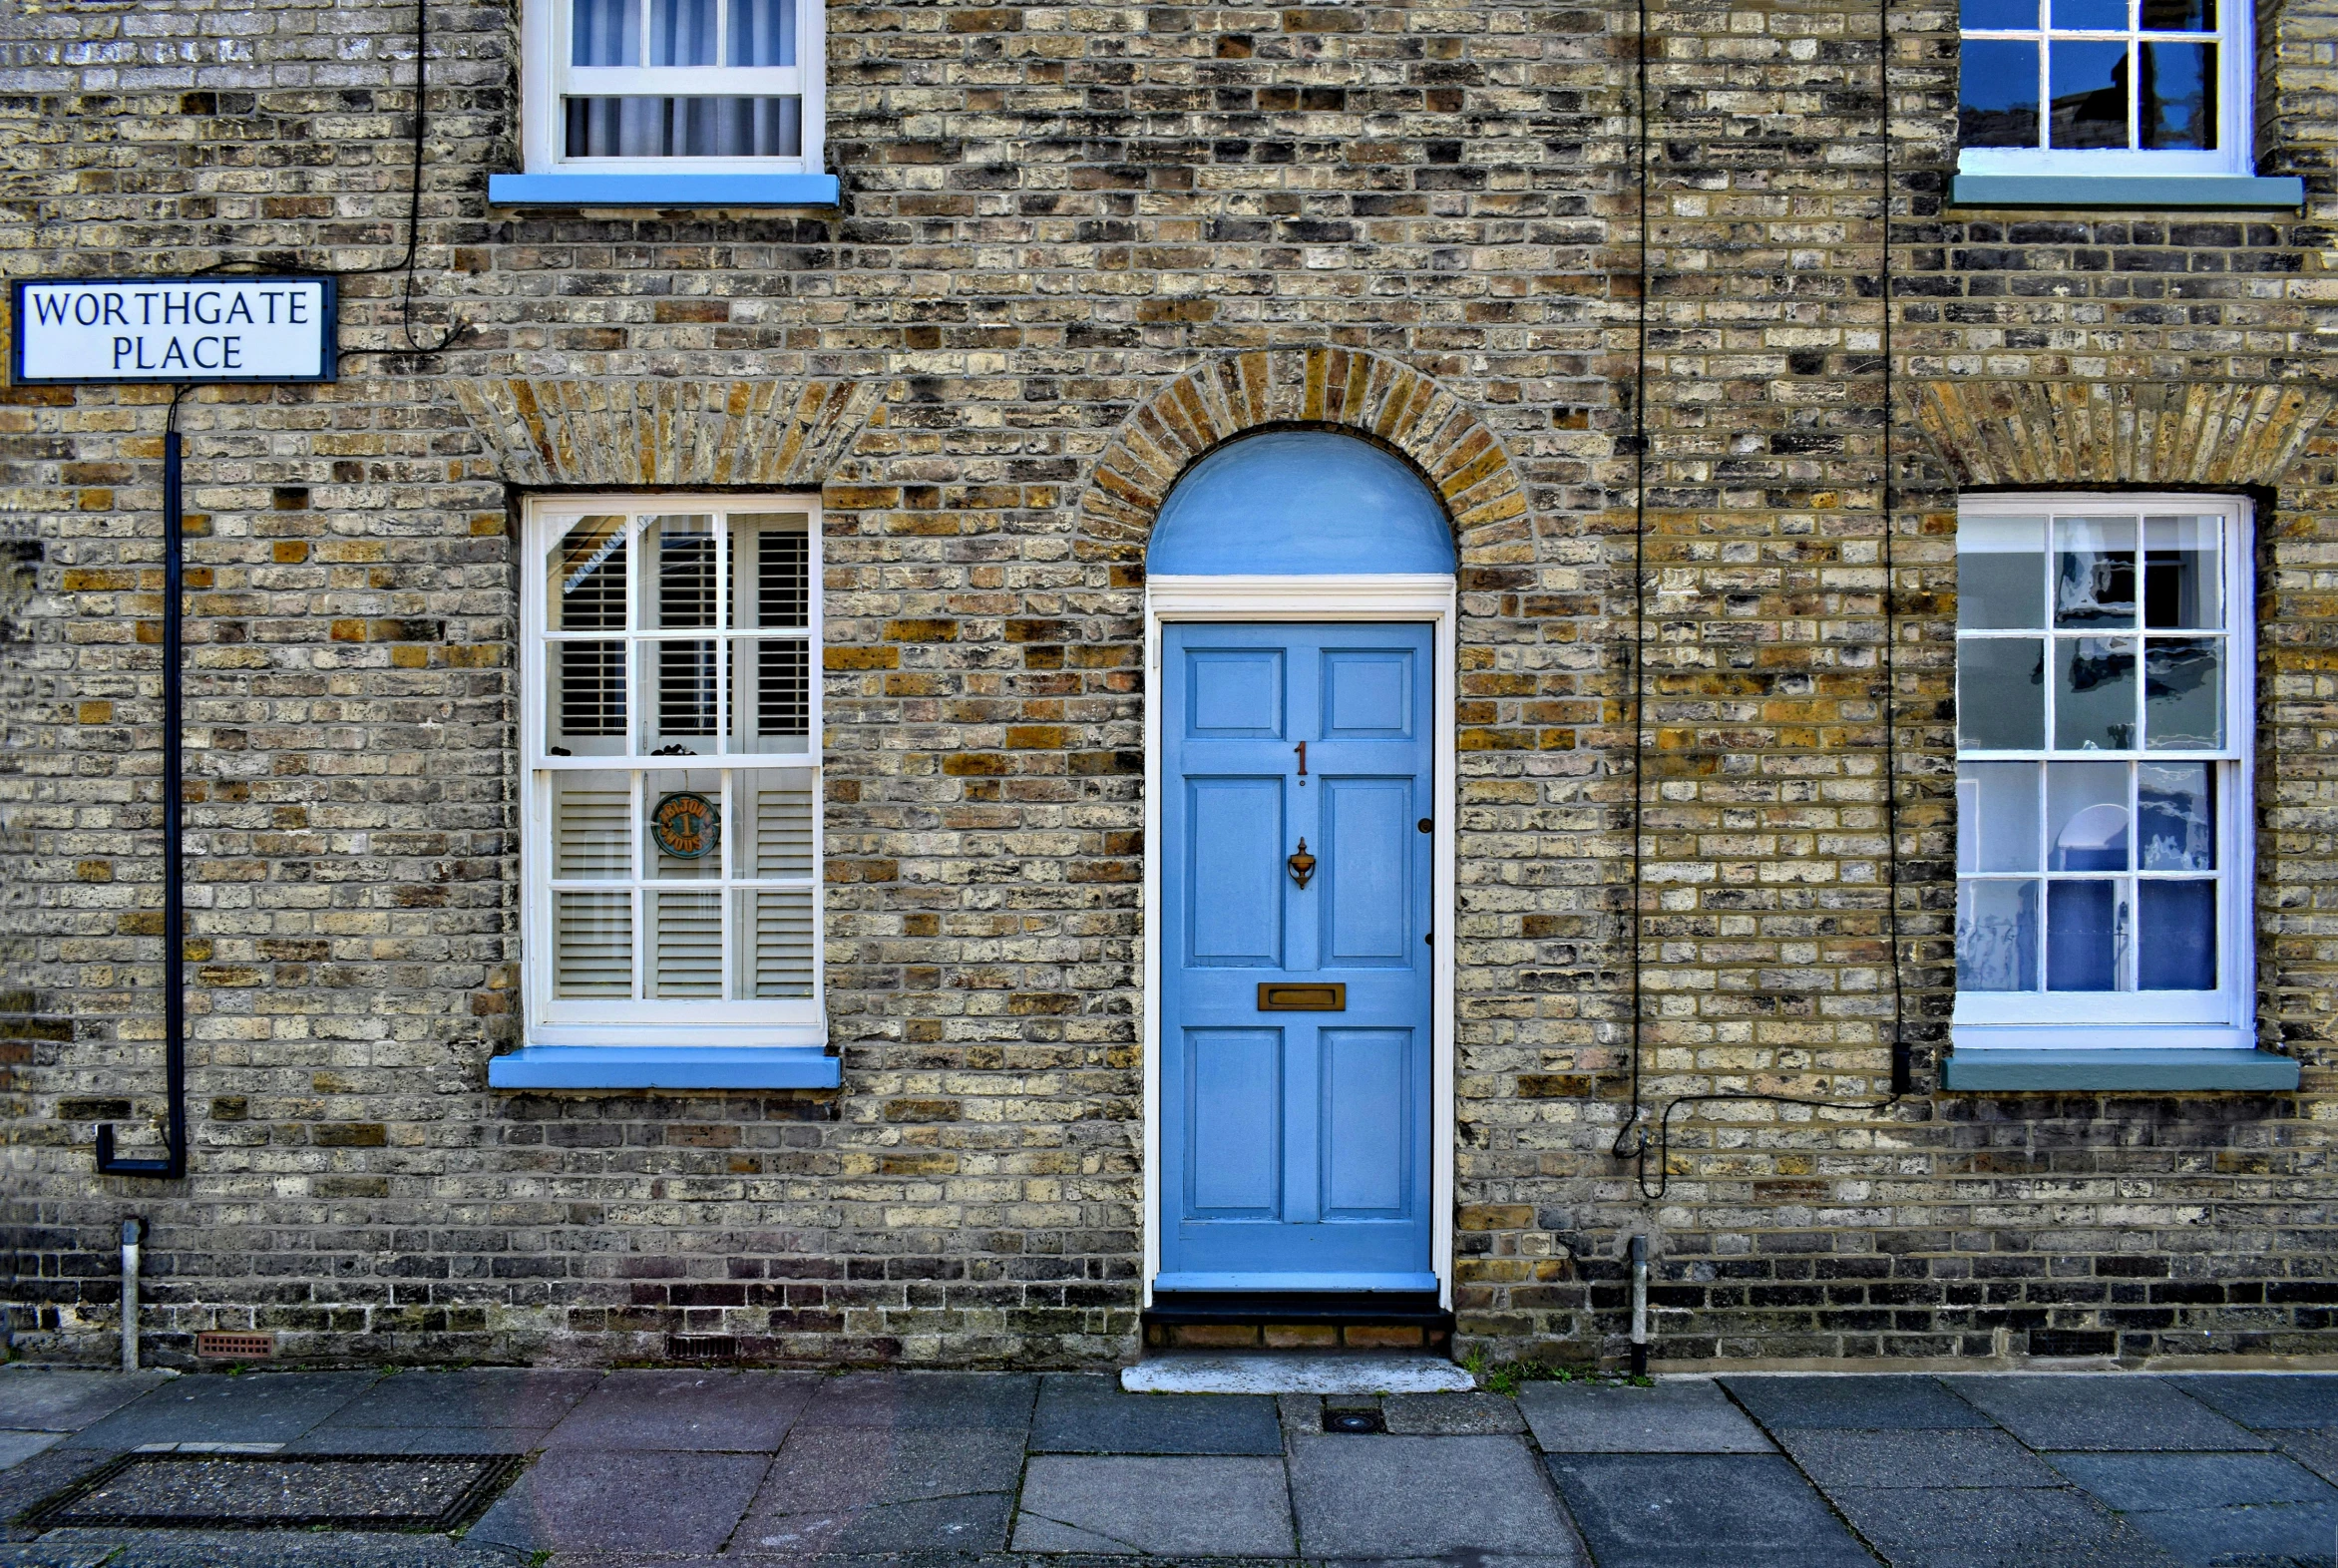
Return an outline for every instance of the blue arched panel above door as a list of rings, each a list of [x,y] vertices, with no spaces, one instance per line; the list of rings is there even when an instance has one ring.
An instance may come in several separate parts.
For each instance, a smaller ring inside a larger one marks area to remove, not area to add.
[[[1157,576],[1454,574],[1456,558],[1449,526],[1436,496],[1406,464],[1362,440],[1325,431],[1280,431],[1235,440],[1204,458],[1178,482],[1161,510],[1148,551],[1147,572]]]

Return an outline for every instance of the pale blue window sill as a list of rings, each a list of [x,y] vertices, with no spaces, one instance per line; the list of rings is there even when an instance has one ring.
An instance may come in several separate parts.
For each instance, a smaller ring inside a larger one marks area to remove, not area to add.
[[[835,207],[841,200],[840,179],[833,175],[789,174],[575,174],[490,176],[490,205],[582,207],[634,206],[670,208],[699,207]]]
[[[1951,206],[2150,209],[2161,208],[2299,208],[2304,202],[2303,179],[2295,177],[2264,178],[2240,176],[2105,176],[2071,175],[2021,176],[1959,174],[1952,179]]]
[[[623,1089],[820,1089],[841,1086],[841,1061],[816,1046],[616,1046],[531,1045],[489,1061],[489,1085],[499,1089],[604,1090]]]
[[[2279,1092],[2297,1089],[2300,1075],[2297,1060],[2261,1049],[2198,1049],[2163,1047],[1997,1047],[1953,1050],[1943,1067],[1943,1088],[1959,1091],[2208,1092],[2225,1091]]]

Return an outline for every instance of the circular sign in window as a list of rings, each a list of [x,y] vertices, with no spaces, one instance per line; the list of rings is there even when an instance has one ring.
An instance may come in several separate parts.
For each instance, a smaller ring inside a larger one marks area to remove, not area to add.
[[[684,860],[698,860],[712,853],[719,844],[720,819],[718,806],[701,794],[684,791],[665,795],[658,799],[649,817],[652,836],[659,850],[668,857]]]

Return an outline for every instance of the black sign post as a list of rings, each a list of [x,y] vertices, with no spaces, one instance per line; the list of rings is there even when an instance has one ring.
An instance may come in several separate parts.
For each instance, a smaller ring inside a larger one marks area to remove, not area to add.
[[[177,386],[165,432],[163,459],[164,566],[162,642],[164,894],[164,1010],[168,1107],[164,1158],[118,1157],[112,1123],[97,1127],[96,1164],[101,1174],[180,1179],[187,1170],[184,844],[183,590],[184,587],[183,441],[175,425],[179,398],[195,384],[330,381],[336,377],[337,287],[334,277],[235,277],[119,279],[21,279],[13,285],[11,378],[18,384],[62,385],[157,383]]]

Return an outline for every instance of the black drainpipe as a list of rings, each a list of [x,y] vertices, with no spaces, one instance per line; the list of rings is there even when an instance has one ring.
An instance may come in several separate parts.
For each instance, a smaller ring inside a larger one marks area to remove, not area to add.
[[[173,397],[165,435],[163,504],[165,531],[162,693],[164,744],[162,803],[164,838],[164,1007],[168,1106],[166,1158],[158,1159],[117,1158],[112,1124],[99,1125],[96,1144],[97,1171],[104,1174],[179,1180],[187,1171],[187,1132],[185,1102],[185,919],[183,889],[182,775],[184,770],[182,593],[183,589],[182,438],[174,425],[181,388]]]

